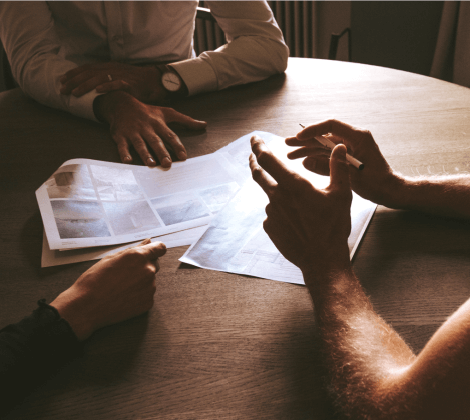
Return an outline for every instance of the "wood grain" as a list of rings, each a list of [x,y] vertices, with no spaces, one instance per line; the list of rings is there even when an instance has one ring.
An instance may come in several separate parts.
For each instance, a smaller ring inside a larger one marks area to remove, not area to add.
[[[322,371],[317,359],[312,304],[305,287],[195,268],[178,262],[186,247],[171,249],[161,261],[155,305],[148,314],[99,331],[86,344],[86,355],[45,384],[7,418],[19,419],[331,419],[334,414],[322,387]],[[191,157],[207,154],[256,129],[284,136],[295,134],[303,124],[331,117],[370,129],[392,166],[406,174],[457,172],[467,171],[470,166],[470,91],[466,88],[410,73],[359,64],[306,59],[290,59],[287,73],[262,82],[190,98],[174,106],[178,111],[209,122],[206,132],[193,133],[177,130]],[[2,220],[0,235],[0,328],[31,312],[39,298],[53,299],[94,262],[40,269],[42,224],[34,192],[67,158],[88,158],[118,162],[118,154],[105,126],[41,106],[24,96],[18,89],[0,94],[0,213]],[[353,266],[379,313],[396,328],[418,352],[436,329],[470,295],[470,224],[416,214],[378,208],[356,255]]]

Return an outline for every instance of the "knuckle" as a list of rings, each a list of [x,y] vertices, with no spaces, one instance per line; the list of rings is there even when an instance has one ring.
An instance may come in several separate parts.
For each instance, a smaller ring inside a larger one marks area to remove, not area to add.
[[[257,159],[260,165],[262,166],[270,161],[271,153],[265,150],[261,150],[257,155]]]
[[[170,141],[178,141],[178,138],[176,134],[172,132],[168,132],[165,134],[165,138]]]
[[[149,263],[145,266],[144,271],[147,277],[154,279],[153,278],[156,273],[156,268],[153,264]]]
[[[270,217],[272,215],[273,211],[273,207],[271,203],[269,203],[265,208],[265,212],[268,217]]]
[[[334,118],[330,118],[325,121],[325,122],[327,126],[331,131],[332,127],[339,125],[341,123],[338,119]]]
[[[158,245],[157,249],[157,253],[159,257],[164,255],[166,253],[167,249],[166,245],[162,242],[159,242]]]
[[[142,311],[145,312],[149,311],[154,305],[154,303],[153,294],[149,294],[142,298],[141,305],[142,303]]]
[[[146,261],[145,257],[142,252],[142,251],[137,248],[130,248],[124,255],[125,260],[130,264],[135,265],[139,265]]]
[[[260,180],[262,176],[262,171],[264,170],[258,166],[252,169],[252,177],[255,181],[259,181]]]
[[[282,208],[283,206],[288,205],[291,201],[289,195],[285,192],[283,191],[279,188],[275,188],[270,197],[270,202],[271,206],[270,208],[271,214],[273,211],[275,206],[277,208]]]
[[[263,228],[268,235],[268,237],[271,231],[272,225],[272,219],[268,217],[263,221]]]

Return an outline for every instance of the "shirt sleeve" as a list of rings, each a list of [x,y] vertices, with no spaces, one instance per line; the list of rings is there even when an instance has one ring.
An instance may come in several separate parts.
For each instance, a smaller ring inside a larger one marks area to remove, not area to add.
[[[262,80],[274,74],[284,72],[287,67],[289,52],[281,31],[266,1],[205,1],[227,38],[228,43],[214,51],[205,52],[194,58],[170,64],[182,78],[187,86],[190,95],[207,91],[220,90],[235,85],[248,83]]]
[[[0,330],[0,390],[0,419],[35,388],[74,358],[82,354],[82,346],[69,325],[59,314],[55,308],[46,304],[42,300],[38,302],[39,306],[32,314],[16,324],[10,325]]]
[[[9,60],[14,78],[25,93],[42,104],[67,111],[78,116],[97,121],[93,111],[93,101],[98,94],[94,91],[77,98],[72,95],[60,95],[60,77],[68,71],[76,67],[76,64],[59,56],[60,45],[54,25],[54,20],[46,1],[19,2],[3,1],[0,4],[0,36]]]

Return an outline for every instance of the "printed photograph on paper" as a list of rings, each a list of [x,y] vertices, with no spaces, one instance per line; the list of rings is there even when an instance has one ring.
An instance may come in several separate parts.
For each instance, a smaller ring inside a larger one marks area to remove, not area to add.
[[[158,198],[151,200],[153,206],[166,226],[184,222],[208,216],[210,216],[210,212],[206,205],[197,198],[187,193],[182,193]]]
[[[108,201],[128,201],[141,199],[145,198],[133,174],[132,170],[128,169],[113,168],[102,166],[90,165],[91,170],[100,199]]]
[[[51,204],[59,235],[61,239],[96,237],[107,237],[111,235],[105,221],[105,217],[98,202],[92,201],[64,200],[53,200]]]
[[[217,213],[235,194],[239,189],[239,185],[235,182],[230,182],[232,183],[225,184],[199,191],[197,193],[202,199],[207,206],[213,214]]]
[[[146,201],[134,201],[132,202],[102,202],[106,214],[113,230],[116,235],[120,235],[131,234],[154,229],[160,227],[160,223],[152,211],[149,205]]]
[[[73,199],[97,199],[88,170],[87,165],[75,164],[71,164],[59,168],[45,183],[48,195],[50,199],[66,198]]]

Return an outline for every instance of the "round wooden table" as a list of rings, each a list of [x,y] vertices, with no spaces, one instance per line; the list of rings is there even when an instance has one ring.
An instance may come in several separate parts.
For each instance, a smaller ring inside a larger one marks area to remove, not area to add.
[[[85,343],[85,356],[68,367],[25,400],[7,419],[331,419],[334,413],[322,387],[322,366],[318,361],[312,304],[306,287],[196,268],[177,262],[187,247],[171,248],[161,262],[154,308],[146,315],[98,331]],[[256,129],[284,136],[294,135],[302,125],[333,117],[371,130],[391,166],[409,175],[470,172],[470,89],[411,73],[353,63],[292,58],[286,73],[262,82],[190,98],[174,106],[180,111],[209,123],[205,133],[178,132],[191,158],[211,152]],[[118,154],[105,126],[41,106],[29,99],[17,89],[0,94],[0,212],[2,223],[0,238],[0,328],[32,312],[41,297],[50,302],[95,262],[89,262],[41,269],[42,223],[34,192],[64,161],[77,157],[119,162]],[[470,294],[470,224],[379,207],[355,256],[354,269],[381,316],[393,325],[418,352],[437,328]]]

